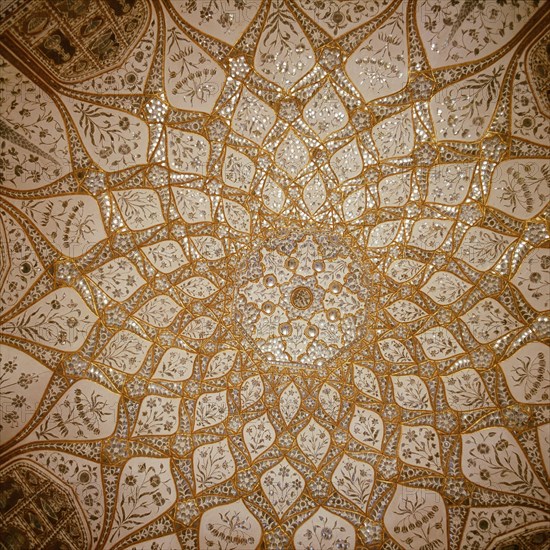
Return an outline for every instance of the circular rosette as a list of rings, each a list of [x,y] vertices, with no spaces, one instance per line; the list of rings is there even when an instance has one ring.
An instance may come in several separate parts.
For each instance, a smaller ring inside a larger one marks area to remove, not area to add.
[[[236,288],[234,310],[235,318],[254,347],[270,362],[315,367],[323,366],[330,360],[343,353],[364,333],[366,320],[366,303],[369,294],[366,274],[361,270],[345,240],[337,235],[300,231],[285,233],[257,245],[252,253],[244,258],[238,284]]]

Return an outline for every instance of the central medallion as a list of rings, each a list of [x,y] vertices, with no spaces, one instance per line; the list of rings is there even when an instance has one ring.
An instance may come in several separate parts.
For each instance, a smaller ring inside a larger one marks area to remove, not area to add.
[[[314,367],[321,367],[348,348],[362,333],[365,322],[368,294],[364,275],[358,261],[353,258],[349,247],[341,236],[324,232],[288,231],[261,243],[244,259],[240,272],[240,277],[235,294],[235,319],[245,332],[247,338],[268,362]]]
[[[304,286],[301,286],[294,289],[291,295],[290,300],[293,306],[299,309],[306,309],[310,307],[313,301],[313,295],[312,291],[308,288]]]

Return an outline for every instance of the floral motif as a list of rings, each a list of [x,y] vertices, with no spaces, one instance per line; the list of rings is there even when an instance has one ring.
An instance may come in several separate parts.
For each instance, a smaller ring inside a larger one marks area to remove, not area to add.
[[[452,1],[438,2],[434,0],[424,0],[417,5],[417,13],[424,29],[427,33],[426,42],[433,45],[427,50],[431,61],[438,65],[472,60],[490,54],[508,41],[520,30],[539,4],[538,0],[527,0],[523,3],[512,0],[499,0],[498,5],[472,2],[467,2],[463,5]]]
[[[429,426],[402,426],[399,449],[399,457],[403,462],[420,467],[429,469],[441,474],[443,473],[441,465],[441,450],[438,436],[435,430]]]
[[[318,468],[328,452],[331,440],[328,430],[314,420],[312,418],[310,421],[298,435],[297,440],[298,446],[301,450],[308,458]]]
[[[164,240],[152,245],[141,247],[141,249],[149,261],[154,265],[156,269],[162,273],[170,273],[176,270],[182,266],[189,263],[181,246],[177,241],[169,240]]]
[[[199,299],[206,299],[213,295],[218,289],[218,287],[208,279],[199,276],[195,276],[182,281],[178,286],[183,292],[192,298]]]
[[[133,435],[135,436],[154,435],[169,435],[176,432],[178,427],[178,418],[180,399],[157,396],[147,396],[141,404]]]
[[[146,302],[135,314],[136,317],[145,322],[156,327],[168,327],[174,320],[181,310],[181,306],[174,301],[170,296],[164,295],[159,295]]]
[[[445,389],[446,396],[450,407],[455,410],[462,411],[469,411],[481,408],[493,407],[495,406],[488,394],[482,379],[475,369],[467,368],[442,377]]]
[[[0,183],[4,186],[19,189],[32,189],[44,186],[63,176],[70,171],[67,135],[60,111],[48,95],[3,58],[0,58],[0,68],[2,75],[0,82],[0,113],[2,117],[0,133],[4,141],[0,151]]]
[[[146,138],[149,134],[147,126],[143,121],[125,112],[65,97],[64,102],[73,119],[80,129],[80,134],[90,154],[99,165],[106,170],[115,170],[143,162],[147,160]]]
[[[452,206],[461,204],[468,193],[470,186],[476,167],[475,163],[453,164],[438,165],[430,169],[428,180],[429,188],[427,198],[430,202]]]
[[[152,344],[153,343],[130,331],[122,330],[114,334],[96,358],[97,362],[119,370],[133,374],[139,370]]]
[[[392,376],[391,378],[394,388],[395,398],[398,404],[406,409],[417,410],[432,410],[430,398],[426,385],[422,379],[414,375],[407,376]]]
[[[473,227],[469,229],[464,236],[456,255],[456,257],[462,260],[472,267],[481,271],[486,271],[492,268],[502,256],[507,249],[514,240],[511,236],[501,234],[494,231],[482,228]]]
[[[251,219],[247,210],[240,203],[228,199],[224,199],[223,204],[224,215],[229,226],[236,231],[243,233],[251,233]]]
[[[379,341],[378,344],[380,351],[385,360],[397,363],[410,363],[414,362],[412,357],[406,346],[401,342],[392,338],[388,338]]]
[[[94,462],[83,459],[70,454],[53,451],[40,451],[29,454],[29,458],[44,466],[57,477],[65,482],[74,492],[85,514],[90,527],[91,533],[94,541],[98,540],[101,533],[103,516],[105,511],[104,498],[104,492],[102,484],[102,474],[99,466]]]
[[[374,126],[372,130],[372,136],[379,153],[381,159],[405,156],[411,153],[414,145],[414,133],[411,110],[407,109],[389,118],[388,118]]]
[[[0,209],[0,229],[4,231],[6,247],[3,254],[4,258],[0,268],[2,283],[0,287],[0,314],[3,314],[13,308],[44,272],[43,266],[32,245],[30,240],[20,225],[6,212]]]
[[[188,323],[183,332],[186,337],[193,340],[200,340],[208,338],[215,332],[217,325],[216,321],[210,317],[206,316],[201,316],[194,319]]]
[[[130,190],[114,191],[113,195],[120,210],[123,219],[130,229],[135,230],[141,230],[156,226],[164,222],[164,219],[158,195],[154,190],[142,189],[128,189]]]
[[[288,510],[296,501],[300,496],[305,486],[304,479],[294,467],[285,459],[284,459],[261,476],[261,486],[268,500],[271,504],[279,517],[283,517]]]
[[[274,124],[276,119],[274,111],[260,99],[245,89],[240,99],[232,119],[232,126],[235,131],[256,143],[261,144],[264,139]]]
[[[408,171],[383,178],[378,185],[378,192],[381,207],[397,207],[404,206],[410,196],[411,188],[412,173]]]
[[[43,440],[76,439],[80,440],[95,439],[102,439],[112,434],[116,426],[118,404],[120,396],[93,382],[81,380],[69,388],[34,433],[34,440]]]
[[[21,210],[21,211],[31,219],[50,242],[62,253],[70,257],[78,257],[86,253],[98,243],[105,239],[106,235],[98,205],[94,199],[86,195],[72,195],[54,196],[47,199],[13,201]]]
[[[398,8],[388,20],[355,51],[354,55],[350,57],[346,65],[351,80],[356,85],[366,102],[397,92],[403,88],[403,76],[408,67],[407,58],[408,51],[405,34],[405,10]]]
[[[252,459],[254,460],[269,449],[275,442],[276,434],[275,430],[266,413],[260,417],[247,423],[243,429],[243,433],[244,441]]]
[[[172,190],[175,198],[177,207],[184,221],[190,224],[201,223],[208,222],[212,220],[211,204],[210,200],[206,194],[196,189],[174,187]]]
[[[417,275],[424,266],[423,263],[413,259],[399,259],[392,262],[388,270],[388,276],[397,282],[405,282],[410,280]]]
[[[220,442],[204,445],[196,449],[193,454],[193,468],[197,492],[199,493],[230,478],[235,473],[235,463],[228,444],[228,440],[225,439]]]
[[[120,475],[116,511],[109,538],[109,542],[113,543],[133,532],[141,526],[145,517],[150,521],[159,516],[175,502],[176,494],[174,481],[171,473],[169,460],[152,458],[145,460],[141,458],[132,458],[126,464]]]
[[[530,251],[528,255],[523,260],[518,270],[512,279],[512,283],[517,287],[530,305],[537,311],[544,311],[550,309],[550,299],[546,290],[550,281],[550,249],[546,248],[537,248]]]
[[[366,22],[380,13],[389,4],[389,0],[374,0],[367,5],[360,0],[352,0],[342,3],[337,0],[330,0],[323,2],[317,2],[314,0],[299,0],[298,3],[306,12],[310,13],[317,23],[330,32],[333,36],[340,36],[362,23]]]
[[[77,292],[71,288],[63,288],[50,293],[24,312],[16,316],[4,324],[2,329],[4,333],[17,335],[51,347],[66,351],[76,351],[81,347],[98,318],[88,307]]]
[[[267,79],[271,80],[284,88],[289,88],[303,77],[314,66],[314,53],[308,40],[292,14],[281,0],[275,0],[271,6],[267,22],[259,39],[258,47],[256,51],[255,62],[258,71]]]
[[[321,139],[325,139],[328,135],[345,127],[349,119],[347,112],[341,100],[330,82],[327,82],[310,100],[304,108],[304,119],[318,135]]]
[[[511,356],[500,363],[508,386],[515,399],[520,402],[534,404],[550,403],[550,390],[549,347],[541,342],[530,342],[518,350]]]
[[[206,379],[214,379],[219,378],[227,374],[233,367],[238,354],[237,350],[230,349],[226,350],[223,350],[219,352],[210,359],[204,377]]]
[[[505,63],[499,62],[491,66],[486,70],[470,78],[451,85],[443,91],[441,96],[431,101],[431,110],[433,114],[437,135],[443,139],[452,139],[473,141],[480,138],[489,126],[492,111],[490,106],[494,105],[500,91],[505,72]]]
[[[466,291],[472,287],[472,285],[450,272],[441,271],[433,274],[421,289],[427,295],[438,304],[443,305],[448,305],[454,303],[463,296]]]
[[[279,407],[283,418],[286,424],[289,425],[296,415],[301,405],[301,398],[299,390],[294,383],[289,384],[281,394],[279,402]]]
[[[370,397],[381,400],[380,386],[375,374],[371,369],[356,364],[354,367],[354,383],[358,389]]]
[[[227,401],[227,391],[220,391],[222,392],[209,393],[205,393],[200,396],[195,407],[195,430],[216,425],[223,421],[227,416],[228,412]]]
[[[163,354],[159,362],[153,377],[158,379],[179,381],[189,379],[192,375],[197,354],[189,351],[177,348],[169,348]]]
[[[544,143],[549,130],[549,124],[548,119],[542,112],[539,104],[541,96],[537,93],[536,86],[532,86],[527,74],[526,65],[522,59],[518,63],[514,89],[513,104],[514,115],[512,119],[513,130],[514,134],[539,143]],[[539,47],[534,50],[539,50],[541,43],[539,43]]]
[[[435,327],[417,335],[417,337],[421,344],[427,356],[431,359],[444,359],[458,355],[464,351],[450,332],[445,327]]]
[[[199,28],[207,29],[209,34],[232,44],[239,38],[250,22],[259,8],[259,4],[251,0],[210,0],[206,3],[201,3],[196,0],[188,0],[183,4],[178,5],[180,15],[187,21]]]
[[[186,172],[196,174],[204,174],[206,171],[207,162],[210,151],[210,146],[208,141],[200,135],[189,132],[183,132],[179,130],[172,129],[168,134],[168,142],[167,144],[169,161],[171,168],[179,172]]]
[[[410,323],[426,316],[427,315],[426,311],[421,308],[414,303],[407,300],[398,300],[390,305],[387,309],[388,311],[396,321],[404,323]]]
[[[486,428],[473,433],[462,435],[463,446],[462,453],[462,468],[467,478],[478,485],[500,491],[516,492],[545,502],[549,495],[538,479],[516,440],[506,428],[498,428]]]
[[[353,140],[334,153],[330,161],[330,164],[334,171],[339,181],[343,182],[359,175],[363,167],[363,160],[356,140]]]
[[[307,148],[303,141],[293,132],[289,132],[284,138],[276,150],[275,159],[279,166],[289,174],[293,178],[297,177],[307,165],[309,161],[309,156]]]
[[[447,520],[445,506],[440,495],[433,491],[426,489],[420,491],[416,488],[398,485],[384,517],[384,524],[393,537],[405,548],[410,548],[417,550],[428,548],[448,548],[447,537]]]
[[[245,191],[248,191],[254,178],[255,172],[255,167],[251,159],[242,153],[232,148],[227,147],[222,172],[224,182],[227,186]]]
[[[229,550],[246,547],[255,550],[260,544],[262,530],[259,522],[244,504],[243,499],[229,504],[213,507],[205,512],[201,518],[200,532],[199,536],[200,544],[206,547],[212,547],[217,544],[220,549]]]
[[[320,390],[319,395],[319,401],[323,409],[329,417],[336,421],[339,415],[341,406],[341,399],[340,395],[336,389],[329,384],[325,383]]]
[[[242,409],[247,409],[258,401],[262,396],[264,392],[264,385],[260,375],[256,375],[246,379],[242,385],[240,392],[240,401]]]
[[[145,284],[145,280],[141,276],[134,265],[127,258],[118,258],[107,263],[90,273],[89,276],[109,297],[117,301],[123,301],[133,295],[139,288]]]
[[[360,509],[366,511],[374,483],[374,470],[370,464],[357,460],[349,456],[344,455],[334,471],[332,478],[332,482],[336,490]]]
[[[297,529],[294,535],[294,544],[297,549],[330,550],[347,550],[355,547],[355,532],[353,527],[349,522],[325,509],[320,507],[315,514]]]
[[[546,206],[550,199],[550,190],[548,186],[548,181],[550,177],[550,164],[542,159],[524,159],[523,162],[513,161],[505,161],[498,165],[493,174],[488,204],[493,207],[508,213],[515,218],[528,219],[540,213]]]
[[[410,246],[417,247],[423,250],[433,251],[439,248],[443,243],[452,227],[453,222],[449,220],[429,219],[423,219],[415,222],[412,231],[409,241]]]
[[[461,317],[477,340],[482,343],[491,342],[512,331],[518,329],[521,325],[516,319],[512,317],[506,309],[498,302],[491,298],[486,298],[478,303],[470,310]]]
[[[400,221],[389,221],[387,222],[383,222],[373,227],[369,234],[368,245],[371,248],[384,248],[391,244],[397,237],[400,227]]]
[[[365,445],[381,450],[384,436],[384,425],[381,417],[374,411],[356,405],[349,429],[352,436]]]
[[[168,100],[177,107],[183,109],[192,109],[197,111],[210,112],[222,90],[225,78],[219,66],[206,52],[202,50],[179,29],[172,22],[166,33],[166,47],[165,84]]]
[[[36,405],[41,398],[52,376],[51,372],[43,365],[34,358],[15,348],[4,346],[0,356],[0,400],[2,407],[0,422],[0,438],[3,444],[7,442],[27,425],[35,411]]]

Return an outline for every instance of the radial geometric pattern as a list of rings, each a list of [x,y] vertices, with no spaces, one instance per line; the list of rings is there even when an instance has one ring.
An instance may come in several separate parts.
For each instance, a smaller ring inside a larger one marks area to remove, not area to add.
[[[9,0],[0,7],[0,462],[0,547],[14,549],[140,549],[463,550],[548,548],[550,544],[550,231],[550,7],[541,0]]]

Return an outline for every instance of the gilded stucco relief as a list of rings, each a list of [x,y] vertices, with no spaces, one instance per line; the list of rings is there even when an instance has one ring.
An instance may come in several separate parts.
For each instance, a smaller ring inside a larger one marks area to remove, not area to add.
[[[549,548],[550,541],[550,367],[548,311],[550,307],[550,144],[550,9],[542,0],[7,0],[0,10],[0,547],[12,549],[139,549],[464,550]]]

